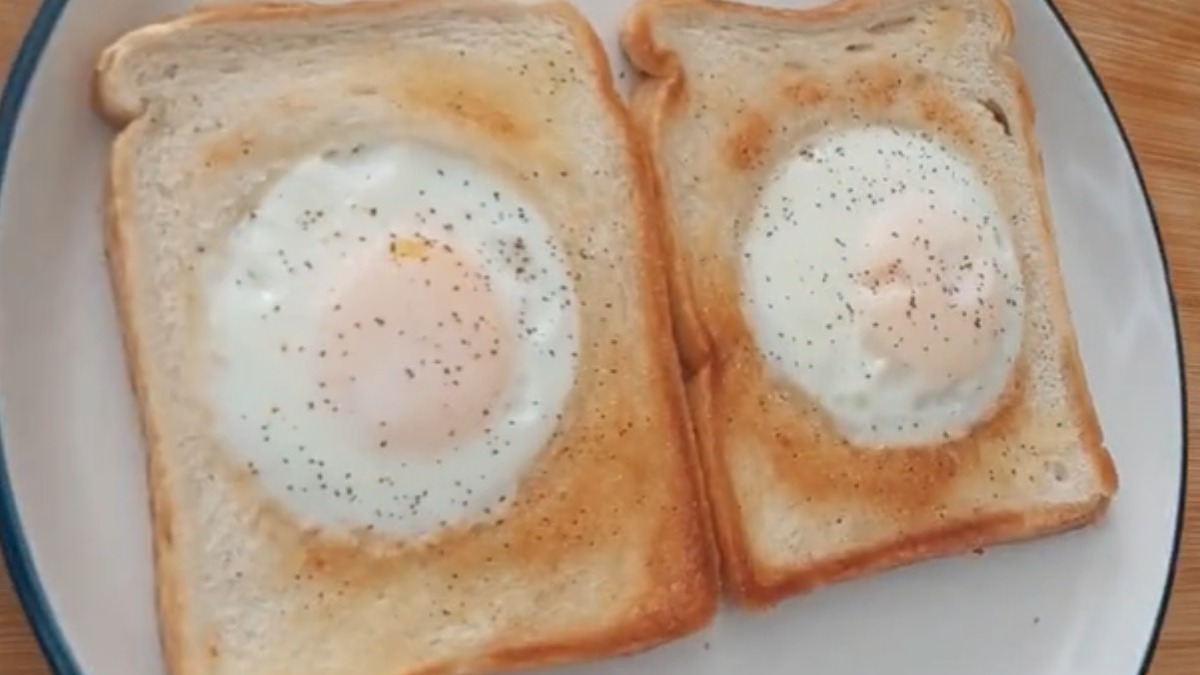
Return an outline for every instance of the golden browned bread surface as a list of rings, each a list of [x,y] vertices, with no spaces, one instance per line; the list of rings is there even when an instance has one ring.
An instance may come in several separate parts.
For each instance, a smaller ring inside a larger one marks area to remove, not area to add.
[[[129,33],[101,55],[96,82],[98,110],[119,128],[112,155],[107,243],[132,379],[139,400],[149,453],[161,625],[169,667],[175,675],[302,673],[467,673],[570,662],[643,649],[698,629],[716,612],[716,563],[670,327],[662,255],[646,162],[615,92],[601,44],[581,16],[566,3],[403,0],[339,7],[234,7],[205,10]],[[522,478],[515,503],[496,523],[454,525],[418,542],[369,531],[331,532],[304,526],[268,494],[214,430],[205,382],[204,287],[196,271],[203,255],[215,255],[278,173],[333,141],[417,138],[470,157],[522,188],[553,228],[575,285],[580,332],[577,374],[556,434]]]
[[[820,585],[915,561],[1078,527],[1102,515],[1118,484],[1088,393],[1060,277],[1030,98],[1016,64],[1006,53],[1013,29],[1010,12],[1002,0],[844,0],[820,9],[788,11],[706,0],[644,0],[629,14],[622,38],[628,56],[648,77],[635,93],[633,111],[651,146],[669,224],[675,329],[701,449],[726,580],[741,603],[759,607]],[[863,448],[850,443],[812,396],[768,369],[743,303],[741,242],[758,194],[779,163],[793,157],[823,133],[869,125],[890,125],[927,135],[952,147],[970,160],[1002,207],[1019,256],[1026,296],[1025,334],[1006,394],[963,438],[899,448]]]

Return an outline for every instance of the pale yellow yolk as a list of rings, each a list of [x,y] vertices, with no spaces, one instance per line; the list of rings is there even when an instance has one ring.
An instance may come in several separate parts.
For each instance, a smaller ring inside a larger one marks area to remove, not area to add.
[[[416,237],[393,240],[388,246],[357,256],[326,311],[321,350],[324,378],[321,387],[329,390],[327,406],[342,403],[373,425],[378,448],[384,451],[434,452],[455,445],[456,440],[478,435],[489,425],[493,410],[513,371],[512,334],[502,303],[479,266],[467,255],[447,243]]]
[[[860,297],[857,305],[867,347],[883,359],[904,365],[936,382],[956,382],[974,374],[996,359],[1001,346],[1002,316],[1005,288],[996,261],[982,254],[981,229],[923,195],[905,194],[886,204],[868,227],[859,268]]]

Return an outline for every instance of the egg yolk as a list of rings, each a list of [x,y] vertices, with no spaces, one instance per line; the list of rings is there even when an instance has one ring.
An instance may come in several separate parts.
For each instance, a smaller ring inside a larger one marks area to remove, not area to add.
[[[857,305],[867,347],[887,362],[904,365],[934,382],[952,383],[973,375],[996,359],[1001,346],[1005,284],[996,261],[985,251],[984,238],[993,236],[987,229],[947,209],[929,196],[906,193],[887,203],[869,223],[858,268],[860,295]]]
[[[499,298],[487,276],[469,254],[446,242],[417,236],[365,247],[336,285],[325,315],[320,353],[324,376],[320,385],[330,398],[316,404],[345,408],[370,423],[377,446],[382,451],[436,452],[484,431],[513,371],[513,334]]]

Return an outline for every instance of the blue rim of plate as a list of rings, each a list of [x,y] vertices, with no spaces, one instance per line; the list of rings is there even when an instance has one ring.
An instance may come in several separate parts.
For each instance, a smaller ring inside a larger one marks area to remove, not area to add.
[[[1182,440],[1179,493],[1177,498],[1175,527],[1168,570],[1154,626],[1145,650],[1139,675],[1144,675],[1149,671],[1166,615],[1176,574],[1183,528],[1187,489],[1188,431],[1187,400],[1182,337],[1177,304],[1160,227],[1142,172],[1128,135],[1096,70],[1078,38],[1053,0],[1045,0],[1062,29],[1069,38],[1103,99],[1113,122],[1117,127],[1136,174],[1145,205],[1150,216],[1165,278],[1165,284],[1173,319],[1180,393]],[[55,675],[84,675],[75,658],[55,617],[36,571],[20,520],[0,438],[0,547],[18,597],[44,655]],[[0,99],[0,198],[2,193],[9,154],[25,95],[56,26],[69,0],[43,0],[16,56]]]

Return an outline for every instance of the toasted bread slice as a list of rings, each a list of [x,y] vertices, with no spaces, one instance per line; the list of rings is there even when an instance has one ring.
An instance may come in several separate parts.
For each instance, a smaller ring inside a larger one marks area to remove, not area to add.
[[[674,262],[673,311],[727,582],[732,593],[746,606],[768,606],[793,593],[907,563],[1082,526],[1100,516],[1117,488],[1117,479],[1087,389],[1060,277],[1030,98],[1014,60],[1004,53],[1013,32],[1011,13],[1001,0],[847,0],[812,10],[781,10],[705,0],[645,0],[629,14],[622,38],[626,53],[648,77],[635,94],[634,114],[649,140],[669,218]],[[739,225],[779,160],[795,156],[826,128],[855,128],[866,123],[899,125],[947,144],[968,158],[1002,206],[1026,284],[1024,333],[1008,395],[963,437],[914,447],[882,449],[852,445],[807,392],[770,374],[741,301]]]
[[[134,31],[103,51],[96,78],[98,109],[120,130],[112,152],[107,251],[149,454],[161,625],[167,662],[174,674],[465,673],[568,662],[643,649],[698,629],[715,613],[718,591],[717,556],[708,525],[671,328],[652,186],[598,40],[581,16],[566,3],[489,0],[410,0],[327,7],[268,6],[209,9]],[[204,381],[204,323],[196,318],[204,293],[197,271],[204,257],[217,254],[278,172],[332,144],[391,136],[415,137],[476,159],[528,193],[551,225],[575,286],[580,335],[576,379],[555,434],[520,481],[517,497],[498,520],[449,526],[416,542],[369,531],[333,534],[292,519],[286,504],[270,498],[215,430]]]

